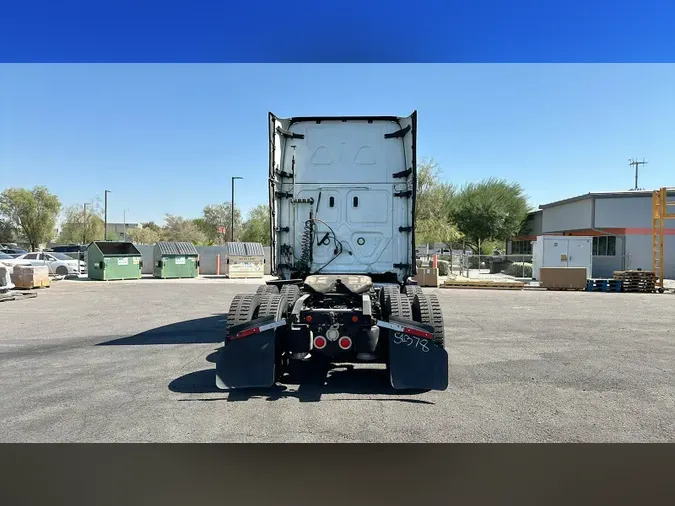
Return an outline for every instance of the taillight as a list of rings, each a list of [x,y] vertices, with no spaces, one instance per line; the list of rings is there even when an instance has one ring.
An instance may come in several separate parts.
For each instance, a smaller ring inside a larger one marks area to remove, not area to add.
[[[316,336],[314,339],[313,344],[314,342],[314,347],[318,349],[322,349],[326,347],[327,343],[327,341],[325,337],[321,336]]]
[[[349,349],[352,345],[352,341],[349,337],[345,336],[341,337],[338,342],[340,348],[344,350],[345,350]]]

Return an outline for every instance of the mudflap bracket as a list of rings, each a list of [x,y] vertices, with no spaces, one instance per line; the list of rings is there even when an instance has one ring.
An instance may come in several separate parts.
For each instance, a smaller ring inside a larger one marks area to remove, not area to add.
[[[448,354],[444,347],[437,345],[433,339],[434,328],[432,326],[401,318],[390,316],[389,321],[377,321],[378,326],[388,330],[388,355],[390,382],[394,389],[405,390],[446,390],[448,386]]]
[[[243,388],[264,388],[274,386],[276,379],[277,355],[277,331],[288,325],[286,319],[275,321],[273,316],[260,318],[229,328],[227,334],[224,345],[219,354],[216,363],[216,386],[220,389],[227,390]]]

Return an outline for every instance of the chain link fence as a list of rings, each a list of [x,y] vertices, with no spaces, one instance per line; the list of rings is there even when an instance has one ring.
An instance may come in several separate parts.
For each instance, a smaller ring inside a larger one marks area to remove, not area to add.
[[[497,280],[507,278],[512,279],[531,280],[533,275],[532,262],[532,255],[518,254],[500,255],[454,254],[438,255],[439,276],[460,277],[471,279],[490,279]],[[631,255],[623,255],[608,256],[593,256],[593,271],[590,277],[597,278],[612,278],[614,271],[627,270],[633,269]],[[433,255],[418,257],[418,266],[430,266],[433,260]]]

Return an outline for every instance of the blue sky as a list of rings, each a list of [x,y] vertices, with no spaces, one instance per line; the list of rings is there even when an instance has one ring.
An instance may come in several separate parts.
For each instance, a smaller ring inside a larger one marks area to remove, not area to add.
[[[109,221],[121,221],[123,209],[128,209],[128,221],[161,221],[166,212],[195,218],[205,205],[230,200],[230,177],[237,174],[246,178],[237,183],[236,200],[244,212],[267,199],[267,112],[282,116],[299,115],[366,114],[407,115],[417,108],[419,115],[419,157],[432,157],[441,165],[445,179],[457,185],[493,176],[522,183],[533,205],[592,191],[631,189],[634,177],[627,158],[644,156],[650,163],[641,169],[640,186],[648,188],[675,184],[675,144],[672,139],[675,114],[675,65],[452,64],[255,65],[34,64],[28,65],[0,65],[0,188],[45,184],[68,205],[103,197],[103,189],[109,189]]]

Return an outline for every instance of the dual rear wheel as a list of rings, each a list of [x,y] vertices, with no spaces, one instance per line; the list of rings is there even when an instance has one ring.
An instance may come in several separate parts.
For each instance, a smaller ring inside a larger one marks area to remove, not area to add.
[[[434,330],[434,343],[442,347],[445,343],[444,321],[440,302],[436,294],[424,294],[418,285],[406,285],[404,294],[388,291],[385,292],[385,311],[388,316],[393,316],[433,326]]]

